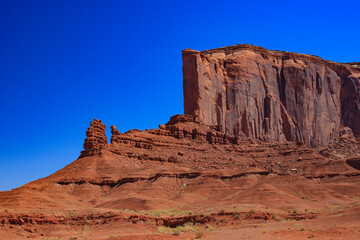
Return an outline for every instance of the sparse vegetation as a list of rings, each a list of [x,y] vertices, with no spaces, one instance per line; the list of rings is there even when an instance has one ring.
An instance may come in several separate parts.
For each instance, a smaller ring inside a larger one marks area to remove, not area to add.
[[[203,235],[201,228],[190,222],[180,225],[175,228],[167,227],[163,226],[159,226],[157,230],[157,234],[172,234],[176,236],[178,236],[182,234],[180,233],[190,232],[195,233],[195,238],[201,238]]]
[[[157,233],[160,234],[171,233],[171,228],[170,227],[160,226],[157,228]]]
[[[196,233],[195,238],[202,238],[204,234],[201,230],[200,227]]]
[[[150,220],[147,220],[145,223],[149,225],[155,225],[156,223]]]
[[[195,213],[192,211],[187,211],[179,209],[178,210],[171,208],[169,209],[159,209],[150,211],[140,210],[131,210],[127,209],[121,210],[121,212],[132,213],[142,214],[144,215],[156,217],[167,216],[173,217],[176,216],[192,215]]]
[[[173,229],[172,233],[173,231],[173,235],[178,236],[181,234],[181,229],[180,228],[177,228]]]
[[[163,213],[161,210],[155,210],[152,215],[158,217],[159,217],[164,214]]]
[[[228,178],[225,178],[221,179],[224,183],[226,183],[230,180]]]
[[[224,223],[227,223],[229,221],[225,218],[221,218],[217,223],[217,225],[220,225]]]
[[[70,210],[68,210],[68,213],[69,217],[73,217],[75,214]]]
[[[89,227],[88,226],[84,226],[81,230],[81,233],[87,232],[89,229]]]
[[[212,231],[214,228],[209,224],[207,225],[206,225],[205,229],[209,231]]]
[[[272,217],[275,221],[280,222],[283,220],[275,214],[273,214]]]
[[[246,218],[248,218],[252,216],[255,212],[252,208],[246,215]]]

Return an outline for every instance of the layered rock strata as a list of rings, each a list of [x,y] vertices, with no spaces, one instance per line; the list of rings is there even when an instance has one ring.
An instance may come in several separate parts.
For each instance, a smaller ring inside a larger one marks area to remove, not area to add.
[[[80,157],[83,157],[97,154],[102,149],[107,146],[107,138],[105,133],[106,129],[106,125],[101,122],[101,120],[95,119],[90,123],[90,127],[87,129],[86,133],[86,137],[83,145],[84,149],[81,153]]]
[[[113,187],[119,184],[140,181],[149,181],[155,176],[145,171],[126,172],[123,168],[127,168],[133,164],[138,168],[154,166],[171,169],[179,167],[179,172],[170,172],[162,170],[156,177],[191,178],[195,176],[215,176],[208,171],[220,169],[228,169],[239,171],[243,171],[251,167],[261,169],[261,173],[255,174],[295,174],[310,178],[321,178],[330,174],[336,176],[360,175],[357,171],[358,161],[351,158],[356,155],[359,140],[354,137],[350,128],[340,128],[341,137],[324,149],[315,150],[304,145],[289,142],[283,143],[267,143],[251,138],[240,138],[218,131],[212,126],[198,122],[193,115],[175,115],[164,125],[159,125],[159,128],[143,131],[133,129],[123,133],[119,132],[115,126],[111,126],[111,143],[107,143],[105,136],[105,125],[97,120],[93,121],[87,132],[87,137],[84,144],[85,149],[79,158],[92,159],[108,159],[101,162],[95,176],[91,170],[91,177],[86,178],[79,174],[72,180],[67,173],[61,175],[61,180],[56,180],[59,185],[67,185],[73,183],[82,184],[88,182],[94,185],[107,186]],[[120,180],[119,176],[113,168],[121,168],[124,174]],[[204,173],[199,172],[206,169]],[[226,176],[216,176],[221,178]]]
[[[339,130],[341,126],[349,127],[357,138],[360,134],[360,90],[359,86],[360,72],[358,63],[342,64],[327,61],[315,56],[277,51],[269,51],[263,48],[249,45],[237,45],[200,52],[188,49],[183,51],[183,64],[184,112],[195,117],[196,121],[209,125],[215,125],[221,132],[236,136],[245,136],[268,141],[289,141],[302,142],[314,147],[328,144],[330,140],[339,137]]]

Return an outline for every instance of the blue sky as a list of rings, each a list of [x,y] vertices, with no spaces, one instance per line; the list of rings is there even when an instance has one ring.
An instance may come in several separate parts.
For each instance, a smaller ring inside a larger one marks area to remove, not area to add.
[[[181,50],[188,48],[202,50],[243,43],[247,43],[275,50],[283,50],[316,55],[328,60],[343,62],[360,61],[360,26],[359,3],[355,1],[186,1],[114,1],[18,0],[1,0],[0,5],[0,113],[0,191],[9,190],[52,173],[76,159],[81,151],[86,129],[93,118],[101,119],[109,127],[114,124],[123,132],[132,128],[143,129],[156,127],[167,122],[171,115],[183,113]]]

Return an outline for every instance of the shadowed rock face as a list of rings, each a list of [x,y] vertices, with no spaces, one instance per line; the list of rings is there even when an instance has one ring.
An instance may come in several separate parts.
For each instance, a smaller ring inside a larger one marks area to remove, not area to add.
[[[339,137],[339,126],[349,126],[356,136],[360,136],[360,92],[359,87],[360,71],[357,65],[351,64],[341,64],[327,61],[315,56],[277,51],[269,51],[263,48],[249,45],[238,45],[228,47],[204,51],[183,50],[183,60],[184,112],[195,117],[197,121],[210,125],[216,125],[220,131],[231,135],[252,137],[267,141],[290,141],[303,142],[310,146],[327,145],[331,139]]]

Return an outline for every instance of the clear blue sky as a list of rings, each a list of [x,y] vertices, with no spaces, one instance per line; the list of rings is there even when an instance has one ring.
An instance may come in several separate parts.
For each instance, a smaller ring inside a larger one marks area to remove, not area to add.
[[[202,50],[243,43],[257,45],[270,49],[313,54],[329,60],[344,62],[360,61],[360,24],[359,3],[355,1],[189,1],[182,0],[150,1],[108,1],[22,0],[0,0],[0,134],[0,190],[9,190],[52,173],[76,159],[81,151],[86,129],[93,118],[101,119],[108,127],[113,124],[122,132],[134,128],[140,129],[155,128],[160,124],[165,124],[171,115],[183,113],[181,50],[187,48]]]

